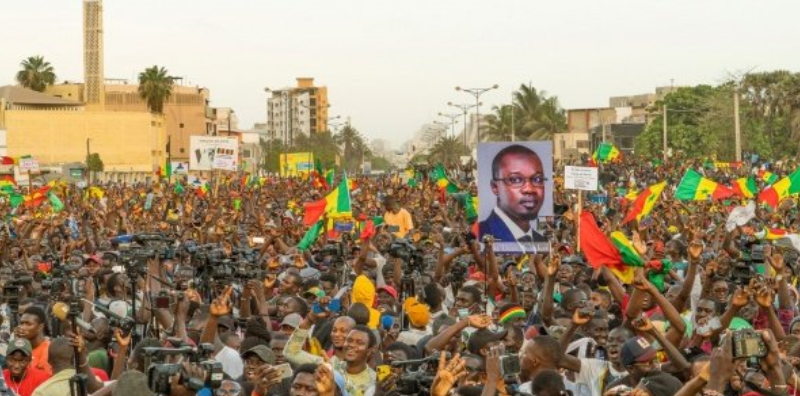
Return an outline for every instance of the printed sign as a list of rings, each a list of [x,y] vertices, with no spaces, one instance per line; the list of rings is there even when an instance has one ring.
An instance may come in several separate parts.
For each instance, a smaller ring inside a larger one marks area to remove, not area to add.
[[[592,167],[566,166],[564,176],[565,174],[564,182],[566,190],[567,189],[589,191],[596,191],[598,187],[598,168]]]
[[[37,160],[28,155],[20,157],[19,164],[20,170],[27,172],[35,173],[39,173],[39,165]]]
[[[204,136],[191,136],[190,141],[190,169],[194,171],[206,171],[216,169],[232,171],[236,171],[238,164],[238,139],[230,137]]]
[[[280,154],[280,174],[283,176],[298,176],[305,175],[314,169],[314,154],[311,152],[296,152],[294,153]]]

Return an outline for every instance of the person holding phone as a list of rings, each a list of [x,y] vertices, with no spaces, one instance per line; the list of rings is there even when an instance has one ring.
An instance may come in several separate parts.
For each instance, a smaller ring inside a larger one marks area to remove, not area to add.
[[[388,231],[398,238],[404,238],[410,235],[410,231],[414,228],[413,220],[411,214],[405,209],[401,207],[397,199],[393,196],[389,196],[384,201],[385,211],[383,218]]]

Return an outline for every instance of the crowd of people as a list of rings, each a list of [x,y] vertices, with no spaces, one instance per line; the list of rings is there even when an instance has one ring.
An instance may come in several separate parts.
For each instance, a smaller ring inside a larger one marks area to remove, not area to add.
[[[321,185],[317,178],[264,177],[257,181],[220,177],[195,190],[184,179],[132,185],[98,184],[86,189],[54,183],[50,188],[64,208],[46,201],[16,205],[0,197],[1,298],[0,354],[5,394],[24,396],[106,395],[333,396],[411,395],[658,396],[779,396],[797,393],[800,366],[800,334],[797,251],[763,236],[765,229],[790,234],[800,229],[797,197],[787,199],[774,209],[758,208],[755,218],[730,230],[725,227],[730,211],[748,199],[677,201],[672,192],[684,173],[691,168],[722,184],[767,170],[781,178],[796,169],[791,160],[770,162],[756,159],[720,168],[700,159],[659,163],[635,159],[600,165],[600,190],[578,200],[576,191],[564,189],[560,175],[554,175],[555,216],[539,219],[536,233],[551,242],[550,252],[533,254],[494,254],[492,237],[476,238],[476,216],[467,209],[476,190],[471,166],[452,168],[449,177],[459,192],[445,192],[425,168],[398,175],[351,177],[349,218],[326,219],[320,236],[311,239],[303,221],[305,204],[323,199],[334,186]],[[579,212],[592,212],[602,233],[623,232],[645,262],[670,263],[636,268],[633,280],[620,280],[608,266],[590,264],[579,249]],[[622,223],[636,193],[662,180],[669,183],[651,213],[638,221]],[[535,176],[523,175],[520,196],[542,184]],[[649,275],[665,266],[668,270],[661,282]]]

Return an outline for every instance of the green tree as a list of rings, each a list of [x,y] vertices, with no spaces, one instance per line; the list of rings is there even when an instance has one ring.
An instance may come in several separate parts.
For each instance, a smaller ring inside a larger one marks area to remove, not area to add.
[[[663,118],[660,113],[665,104],[667,108],[667,125],[668,145],[675,153],[694,158],[703,157],[719,153],[721,147],[715,147],[713,143],[723,143],[722,137],[717,135],[722,131],[709,129],[709,125],[703,122],[708,119],[711,110],[710,103],[720,93],[720,89],[706,85],[700,85],[695,87],[684,87],[668,94],[661,100],[656,102],[650,111],[653,120],[635,140],[636,154],[660,158],[663,153]]]
[[[346,125],[342,130],[334,136],[335,142],[342,147],[342,167],[346,172],[353,173],[358,171],[364,157],[369,151],[360,132],[350,125]]]
[[[383,157],[371,156],[369,160],[370,160],[372,166],[372,170],[383,171],[387,172],[393,170],[394,168],[393,164],[387,159]]]
[[[307,151],[314,153],[315,159],[319,159],[324,168],[331,168],[335,166],[336,158],[341,155],[341,151],[330,131],[323,131],[325,132],[313,133],[310,136],[300,135],[295,138],[293,150],[302,152]]]
[[[446,136],[438,140],[430,150],[427,158],[425,159],[431,164],[436,164],[441,163],[447,167],[452,167],[460,164],[460,156],[470,155],[468,151],[464,146],[462,141],[456,137],[452,136]]]
[[[16,81],[24,87],[43,93],[47,86],[55,83],[56,77],[54,69],[50,63],[44,60],[43,56],[32,56],[22,61],[20,65],[22,69],[16,74]]]
[[[514,106],[518,109],[515,113],[515,123],[521,126],[516,132],[518,138],[529,140],[550,140],[555,133],[565,132],[567,127],[565,110],[561,108],[557,96],[549,96],[545,90],[538,90],[534,87],[523,84],[513,95]],[[516,120],[518,116],[520,121]]]
[[[798,148],[798,139],[800,139],[800,74],[782,70],[775,71],[749,74],[742,79],[741,88],[742,100],[748,108],[741,112],[743,117],[751,117],[757,121],[772,155],[784,155],[796,153]]]
[[[262,166],[265,171],[275,173],[279,172],[279,161],[280,155],[284,153],[285,149],[283,143],[280,139],[266,140],[268,139],[260,139],[261,150],[264,154],[264,162]]]
[[[168,75],[168,71],[163,67],[156,66],[152,66],[139,74],[139,84],[138,93],[146,102],[149,110],[154,113],[163,114],[164,103],[168,100],[172,93],[173,83],[173,79]]]
[[[489,141],[512,141],[512,118],[519,116],[516,111],[512,116],[512,112],[518,108],[512,105],[493,106],[493,114],[489,114],[486,118],[485,135]],[[519,123],[515,118],[514,121],[515,127],[519,125]]]
[[[87,167],[89,171],[96,172],[104,172],[104,164],[98,153],[92,153],[88,156],[87,163]]]

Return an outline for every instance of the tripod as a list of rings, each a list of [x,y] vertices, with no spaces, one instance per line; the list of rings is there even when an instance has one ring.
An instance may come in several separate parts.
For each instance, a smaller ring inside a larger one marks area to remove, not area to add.
[[[80,364],[79,360],[80,356],[80,352],[77,346],[74,349],[74,362],[75,374],[69,380],[71,396],[88,396],[87,379],[88,381],[86,374],[80,373]],[[77,323],[77,317],[81,314],[80,301],[79,299],[73,299],[70,303],[69,315],[72,323],[72,333],[79,336],[79,327]]]

